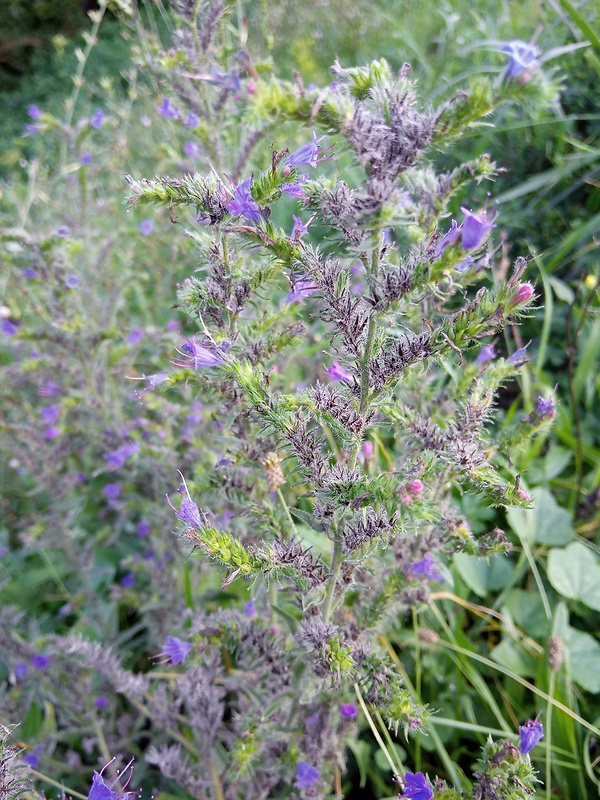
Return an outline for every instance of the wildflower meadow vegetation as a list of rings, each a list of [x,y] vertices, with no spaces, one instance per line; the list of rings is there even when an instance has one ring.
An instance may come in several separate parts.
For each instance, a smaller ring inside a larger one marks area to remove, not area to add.
[[[594,2],[417,3],[238,0],[101,0],[91,9],[64,1],[69,22],[15,1],[5,23],[23,60],[8,59],[0,87],[0,283],[0,643],[0,800],[52,798],[194,800],[353,798],[432,800],[552,800],[597,797],[600,786],[600,475],[598,233],[600,229],[600,22]],[[36,12],[43,21],[39,42],[28,35]]]

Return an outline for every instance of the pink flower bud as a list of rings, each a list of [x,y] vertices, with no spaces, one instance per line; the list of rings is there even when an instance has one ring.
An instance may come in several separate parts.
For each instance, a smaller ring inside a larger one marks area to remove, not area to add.
[[[366,460],[371,459],[373,455],[373,444],[370,440],[366,440],[363,445],[363,453]]]
[[[423,490],[424,487],[422,482],[418,479],[411,482],[406,485],[406,491],[412,494],[420,494]]]
[[[518,290],[511,304],[514,306],[522,304],[527,302],[533,297],[534,293],[534,289],[532,285],[528,283],[518,285]]]
[[[256,88],[256,82],[252,81],[249,81],[246,85],[246,90],[248,94],[252,94],[255,92]]]

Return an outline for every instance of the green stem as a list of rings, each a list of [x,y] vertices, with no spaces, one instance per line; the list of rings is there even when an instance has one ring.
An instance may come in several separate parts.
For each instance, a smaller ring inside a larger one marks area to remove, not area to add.
[[[324,622],[330,619],[333,609],[333,605],[336,585],[343,561],[342,544],[341,537],[336,527],[333,555],[332,557],[331,572],[324,601],[323,614]]]
[[[213,783],[214,793],[216,800],[225,800],[221,780],[213,758],[211,753],[209,759],[211,779]]]
[[[271,626],[275,627],[277,623],[277,617],[276,610],[278,599],[278,595],[277,586],[275,580],[271,580],[269,587],[269,596],[271,607],[271,613],[270,618]]]
[[[283,495],[279,486],[276,490],[279,499],[287,517],[290,524],[292,535],[297,536],[297,530],[292,516],[284,496]]]
[[[414,655],[415,661],[415,687],[416,699],[418,703],[422,703],[421,666],[421,655],[420,642],[418,634],[418,619],[416,610],[413,608],[412,616],[415,645]],[[420,737],[416,737],[415,744],[415,767],[416,771],[420,771],[421,767],[421,742]]]
[[[29,770],[29,774],[59,789],[64,793],[65,789],[64,784],[59,783],[42,773],[41,773],[34,769],[30,768]],[[86,796],[74,790],[68,789],[68,794],[73,797],[80,798],[83,800],[86,800]]]
[[[552,715],[553,705],[552,701],[554,696],[556,677],[555,671],[551,669],[548,692],[549,698],[546,711],[545,728],[545,742],[546,774],[545,778],[546,786],[546,796],[547,800],[551,800],[552,796],[552,755],[551,750],[552,728]]]
[[[377,331],[377,324],[374,313],[370,315],[367,336],[365,347],[361,361],[361,389],[360,404],[359,408],[361,416],[365,415],[370,401],[369,392],[369,368]],[[377,244],[373,252],[371,262],[371,266],[368,272],[369,276],[376,276],[379,269],[380,257],[380,245],[378,236]],[[359,436],[352,447],[349,459],[349,469],[355,469],[362,436]]]
[[[370,726],[374,736],[391,768],[394,775],[401,775],[403,774],[400,768],[396,765],[389,752],[377,728],[374,723],[363,698],[359,687],[357,683],[354,683],[354,687],[358,700]]]
[[[87,44],[79,61],[75,76],[73,77],[74,88],[73,92],[67,103],[67,117],[64,128],[71,134],[71,128],[75,109],[79,95],[83,86],[83,74],[91,51],[97,42],[97,34],[104,17],[108,4],[107,0],[99,0],[97,15],[97,19],[94,23],[87,39]],[[70,136],[62,139],[61,146],[60,159],[61,171],[65,164],[67,153],[67,148]]]

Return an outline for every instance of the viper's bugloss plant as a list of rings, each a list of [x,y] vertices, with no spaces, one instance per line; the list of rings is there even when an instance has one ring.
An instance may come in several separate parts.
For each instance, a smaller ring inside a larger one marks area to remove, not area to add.
[[[475,537],[460,509],[460,495],[475,494],[493,506],[527,506],[531,500],[499,454],[503,439],[491,431],[495,392],[517,375],[527,356],[497,355],[494,337],[529,313],[536,293],[524,279],[528,262],[519,257],[508,280],[495,282],[487,253],[497,211],[463,209],[463,222],[449,221],[449,208],[456,194],[496,175],[497,169],[486,154],[446,172],[436,168],[440,153],[506,100],[548,97],[547,82],[535,80],[535,61],[527,59],[529,80],[516,84],[514,66],[495,83],[482,79],[436,108],[421,108],[407,64],[396,75],[384,60],[359,68],[332,67],[334,83],[322,89],[281,81],[238,54],[233,61],[239,86],[208,80],[206,47],[183,35],[178,63],[171,61],[173,90],[181,112],[204,111],[208,119],[237,102],[221,127],[227,150],[214,141],[210,169],[177,177],[128,178],[131,206],[164,205],[197,246],[198,268],[180,288],[179,300],[197,331],[179,350],[168,384],[192,385],[213,416],[216,430],[210,446],[221,462],[210,476],[188,469],[175,515],[183,524],[180,537],[220,570],[222,588],[251,591],[252,604],[190,615],[189,626],[195,646],[176,685],[177,706],[189,715],[188,758],[179,744],[153,748],[151,760],[194,797],[202,797],[205,780],[216,797],[326,796],[338,784],[345,765],[344,748],[359,712],[348,698],[357,696],[371,727],[375,717],[408,736],[425,729],[431,710],[419,704],[381,643],[398,618],[429,599],[432,585],[448,581],[447,560],[457,551],[487,557],[508,552],[510,543],[499,528]],[[489,769],[512,789],[500,797],[530,797],[535,780],[529,761],[501,758],[490,743],[473,797],[486,796]],[[400,797],[458,797],[443,781],[430,782],[423,773],[406,773]],[[548,417],[533,414],[510,432],[511,448],[533,433]],[[252,160],[251,150],[267,131],[276,144],[267,163]],[[212,2],[197,30],[201,33],[223,9]],[[186,6],[183,16],[193,28],[198,23]],[[192,212],[182,221],[179,216],[186,205]]]

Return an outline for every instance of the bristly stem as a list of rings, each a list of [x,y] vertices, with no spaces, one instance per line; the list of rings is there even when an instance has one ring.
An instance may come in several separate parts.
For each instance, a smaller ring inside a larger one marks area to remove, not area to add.
[[[369,368],[372,356],[377,330],[377,321],[373,312],[369,319],[369,323],[366,343],[361,363],[361,377],[360,414],[364,417],[368,407],[369,401]],[[369,276],[376,276],[379,269],[380,255],[380,247],[379,234],[377,234],[377,243],[372,255],[371,266],[369,272]],[[361,437],[357,437],[357,440],[352,447],[349,460],[349,466],[351,470],[355,468],[361,443],[360,440]]]
[[[326,592],[323,609],[323,617],[324,621],[328,621],[332,615],[335,590],[337,580],[343,561],[342,544],[340,532],[336,524],[334,531],[335,536],[333,553],[332,557],[331,572]]]

